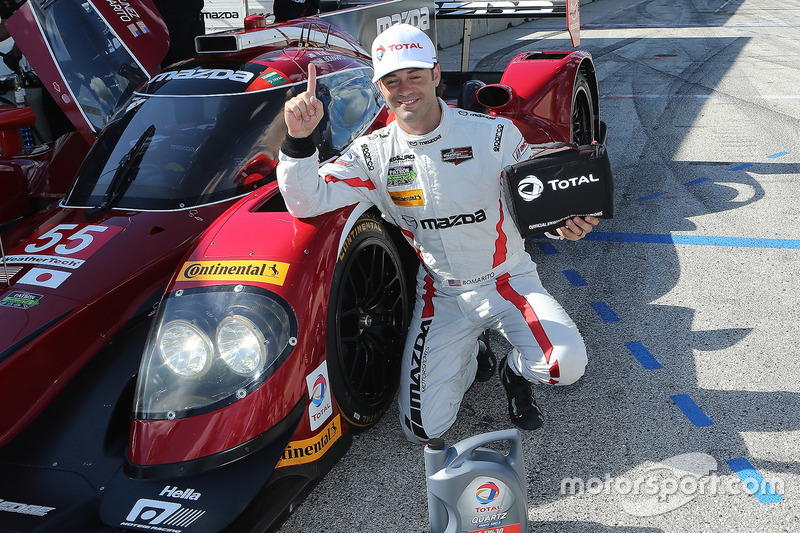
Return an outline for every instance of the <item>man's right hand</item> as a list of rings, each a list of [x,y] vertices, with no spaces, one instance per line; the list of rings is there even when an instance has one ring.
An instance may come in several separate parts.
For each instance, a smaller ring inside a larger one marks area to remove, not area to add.
[[[316,91],[316,69],[314,64],[309,61],[308,70],[308,83],[306,91],[303,92],[286,102],[284,109],[284,116],[289,135],[296,138],[305,138],[310,136],[323,117],[323,104],[319,101],[315,95]]]

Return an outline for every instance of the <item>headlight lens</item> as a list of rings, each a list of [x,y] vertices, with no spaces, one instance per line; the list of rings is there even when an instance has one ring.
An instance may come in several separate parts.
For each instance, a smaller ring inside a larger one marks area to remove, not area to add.
[[[221,359],[235,373],[245,376],[253,375],[262,368],[266,355],[265,340],[260,330],[248,319],[242,316],[233,316],[223,319],[217,328],[216,335],[216,340]]]
[[[286,360],[297,342],[297,321],[291,306],[280,296],[265,289],[244,285],[191,288],[170,293],[161,304],[146,349],[139,372],[136,397],[135,418],[145,420],[180,418],[210,412],[246,397],[277,371]]]
[[[159,353],[167,367],[179,376],[188,377],[195,377],[203,374],[210,365],[213,349],[210,339],[204,333],[191,323],[177,319],[165,325],[159,337],[158,344]]]

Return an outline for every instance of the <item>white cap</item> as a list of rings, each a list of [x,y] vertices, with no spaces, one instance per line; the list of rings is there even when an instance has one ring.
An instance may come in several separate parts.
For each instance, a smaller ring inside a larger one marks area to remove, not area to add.
[[[376,82],[385,75],[398,70],[409,68],[433,68],[436,62],[436,49],[430,38],[424,32],[413,26],[404,23],[393,25],[377,36],[372,45],[372,57],[374,69],[373,81]]]

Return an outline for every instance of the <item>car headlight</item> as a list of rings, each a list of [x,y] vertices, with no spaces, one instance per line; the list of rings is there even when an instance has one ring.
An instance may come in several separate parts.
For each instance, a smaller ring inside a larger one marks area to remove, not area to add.
[[[258,327],[245,317],[241,316],[231,316],[222,320],[216,330],[216,342],[222,360],[234,373],[245,376],[252,375],[261,369],[264,363],[266,355],[266,349],[264,337]]]
[[[177,320],[166,324],[162,330],[158,340],[158,351],[166,366],[176,374],[185,377],[193,377],[201,375],[208,369],[213,353],[213,347],[209,338],[199,328],[187,321]]]
[[[225,285],[179,290],[169,294],[161,304],[148,340],[139,373],[136,396],[135,417],[143,420],[179,418],[209,412],[244,398],[266,381],[286,360],[297,342],[297,326],[295,314],[287,302],[275,293],[256,287],[241,285]]]

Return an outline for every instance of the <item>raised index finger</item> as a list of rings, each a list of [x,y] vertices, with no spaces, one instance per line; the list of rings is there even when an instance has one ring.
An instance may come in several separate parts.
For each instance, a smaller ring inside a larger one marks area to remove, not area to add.
[[[316,68],[313,62],[309,62],[308,67],[308,76],[307,91],[314,95],[315,95],[316,91]]]

